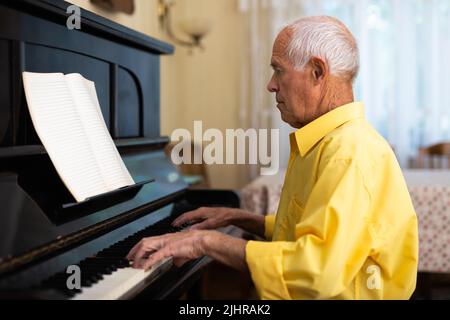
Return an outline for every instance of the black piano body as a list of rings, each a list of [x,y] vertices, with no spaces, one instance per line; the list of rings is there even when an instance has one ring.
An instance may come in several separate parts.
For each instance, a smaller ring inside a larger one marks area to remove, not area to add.
[[[171,45],[143,35],[81,9],[81,29],[68,30],[66,24],[69,14],[66,10],[70,3],[57,0],[32,0],[6,1],[0,0],[0,298],[72,298],[75,292],[61,288],[61,277],[66,277],[66,267],[97,259],[101,262],[101,268],[110,274],[120,266],[116,259],[124,255],[132,243],[141,237],[178,231],[170,227],[170,222],[181,213],[202,206],[239,206],[239,199],[234,192],[217,190],[190,190],[164,153],[168,138],[160,136],[160,55],[174,52]],[[58,176],[33,127],[27,108],[21,76],[22,71],[78,73],[95,82],[98,96],[106,124],[127,166],[135,181],[154,180],[131,193],[115,192],[85,206],[64,207],[75,202]],[[205,257],[186,264],[179,268],[171,267],[142,289],[140,297],[157,299],[178,297],[194,283],[210,260]],[[90,277],[82,285],[94,286],[100,278]],[[104,264],[111,260],[111,267]]]

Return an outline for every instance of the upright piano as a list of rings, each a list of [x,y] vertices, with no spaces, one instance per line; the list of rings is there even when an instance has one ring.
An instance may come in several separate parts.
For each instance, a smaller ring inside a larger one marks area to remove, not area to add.
[[[128,252],[141,238],[179,231],[171,226],[173,219],[184,212],[203,206],[220,206],[239,207],[239,199],[233,191],[190,189],[165,154],[164,149],[170,139],[160,136],[160,55],[173,53],[173,46],[124,27],[87,11],[81,10],[81,29],[70,30],[66,25],[70,3],[59,0],[0,0],[0,298],[73,299],[115,299],[144,298],[155,299],[176,298],[184,293],[195,283],[210,260],[206,257],[189,262],[180,267],[173,266],[169,258],[148,272],[131,268],[125,257]],[[32,125],[24,94],[22,79],[22,71],[45,72],[80,73],[95,84],[105,122],[124,161],[135,181],[153,180],[130,193],[119,190],[78,206],[56,172]],[[81,287],[68,287],[68,279],[74,267],[79,269]]]

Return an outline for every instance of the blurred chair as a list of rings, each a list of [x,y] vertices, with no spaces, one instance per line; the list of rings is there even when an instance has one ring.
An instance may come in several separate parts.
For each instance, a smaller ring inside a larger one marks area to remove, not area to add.
[[[419,152],[416,164],[418,168],[441,169],[450,169],[450,142],[444,142],[425,147],[419,148]]]
[[[193,188],[207,189],[210,188],[210,183],[208,174],[206,166],[203,160],[202,149],[197,145],[192,142],[188,142],[191,152],[191,158],[190,164],[184,164],[176,165],[178,172],[182,175],[185,182],[189,184]],[[171,143],[167,144],[165,148],[165,153],[168,158],[171,159],[171,154],[173,149],[177,143],[172,141]],[[199,155],[202,160],[202,164],[194,164],[194,154]],[[180,156],[183,156],[182,151]]]

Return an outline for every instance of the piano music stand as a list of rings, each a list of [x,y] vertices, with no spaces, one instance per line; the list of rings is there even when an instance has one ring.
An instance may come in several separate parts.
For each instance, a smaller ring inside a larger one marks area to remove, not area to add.
[[[106,208],[118,203],[131,199],[139,192],[143,185],[156,181],[153,179],[149,179],[137,183],[133,185],[127,186],[108,192],[96,196],[90,197],[80,202],[74,202],[62,204],[61,207],[56,210],[56,217],[57,221],[66,220],[70,220],[74,218],[74,215],[79,216],[83,216],[91,212],[95,212]]]

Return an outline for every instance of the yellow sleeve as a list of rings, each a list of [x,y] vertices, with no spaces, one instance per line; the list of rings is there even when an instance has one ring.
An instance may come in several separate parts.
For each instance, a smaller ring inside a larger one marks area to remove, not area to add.
[[[325,299],[334,297],[347,289],[352,280],[362,267],[369,253],[371,246],[371,240],[366,223],[370,205],[370,197],[360,171],[356,164],[350,160],[336,160],[329,163],[322,171],[311,193],[299,222],[294,226],[296,241],[263,242],[249,241],[246,247],[246,260],[258,293],[262,299]]]
[[[266,239],[269,240],[273,239],[272,238],[274,225],[275,223],[275,214],[265,215],[265,230],[264,234]]]

